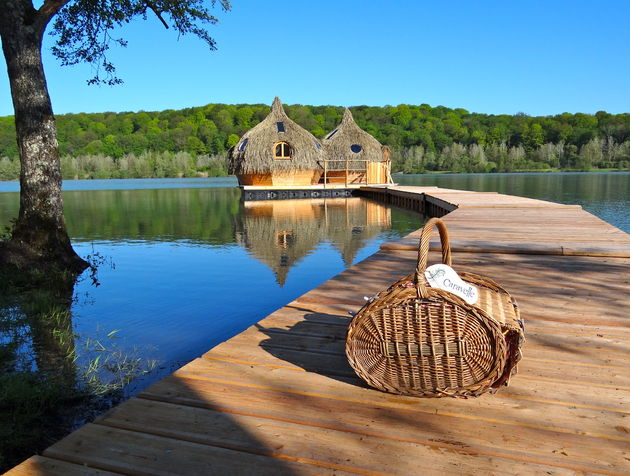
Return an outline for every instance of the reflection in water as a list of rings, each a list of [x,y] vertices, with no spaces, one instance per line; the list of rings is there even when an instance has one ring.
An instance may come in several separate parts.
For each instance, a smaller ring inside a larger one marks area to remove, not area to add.
[[[251,253],[255,258],[269,266],[273,271],[277,282],[281,287],[285,284],[289,270],[318,246],[321,242],[330,242],[339,252],[345,265],[351,266],[359,250],[364,247],[366,242],[391,226],[391,214],[389,208],[377,203],[357,198],[331,198],[329,199],[257,201],[244,203],[244,209],[240,216],[235,237],[237,242]]]
[[[210,244],[222,244],[233,243],[233,228],[234,218],[239,212],[240,190],[236,188],[115,190],[78,191],[64,193],[65,215],[67,225],[73,241],[113,241],[117,242],[140,241],[183,241]]]
[[[99,190],[63,192],[64,216],[73,243],[94,241],[127,242],[139,241],[150,242],[184,241],[211,244],[224,244],[233,243],[233,230],[234,218],[239,212],[240,189],[236,188],[179,188],[181,189]],[[18,215],[19,193],[0,193],[0,232]]]
[[[110,341],[116,332],[101,336],[97,334],[84,338],[77,334],[73,321],[72,307],[76,302],[75,294],[76,278],[67,274],[51,276],[32,275],[10,276],[2,275],[0,281],[0,473],[48,446],[88,419],[107,409],[124,396],[124,387],[145,372],[142,358],[125,351],[121,352]]]
[[[6,371],[23,372],[35,371],[68,381],[73,381],[75,371],[74,358],[74,338],[71,309],[75,279],[68,278],[51,280],[45,279],[32,286],[27,283],[15,286],[6,279],[0,287],[0,370]]]
[[[0,472],[17,463],[37,449],[43,449],[70,429],[71,422],[61,417],[67,412],[67,408],[77,403],[77,367],[75,359],[75,342],[70,309],[72,302],[75,280],[69,276],[56,279],[39,278],[35,285],[18,277],[3,276],[0,285]]]

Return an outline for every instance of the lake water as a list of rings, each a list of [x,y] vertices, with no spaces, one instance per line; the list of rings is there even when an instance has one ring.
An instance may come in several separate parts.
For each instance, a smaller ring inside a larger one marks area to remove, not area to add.
[[[127,390],[132,392],[169,373],[357,262],[377,251],[381,242],[402,236],[421,226],[423,217],[410,211],[389,207],[361,198],[280,201],[243,203],[232,179],[168,179],[164,180],[76,181],[64,183],[64,202],[67,227],[75,248],[81,256],[94,256],[100,262],[96,287],[86,272],[74,287],[75,301],[72,306],[72,323],[78,365],[86,365],[95,358],[94,342],[121,353],[157,363],[158,367]],[[18,212],[18,192],[0,193],[0,227],[5,227]],[[36,342],[27,340],[20,350],[23,362],[38,351]],[[11,338],[0,328],[0,344]]]

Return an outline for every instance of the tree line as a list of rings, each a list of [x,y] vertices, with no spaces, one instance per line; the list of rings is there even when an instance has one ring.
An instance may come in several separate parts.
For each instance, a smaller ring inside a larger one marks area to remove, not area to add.
[[[558,169],[590,170],[595,169],[630,169],[630,114],[611,114],[601,111],[593,115],[580,113],[533,117],[522,113],[514,115],[490,115],[424,104],[377,107],[359,106],[351,108],[357,124],[392,149],[393,171],[420,173],[427,171],[482,172]],[[240,105],[210,104],[202,107],[156,112],[88,113],[57,115],[57,125],[64,178],[114,178],[207,175],[225,175],[225,153],[249,129],[265,118],[269,111],[269,105]],[[293,105],[285,107],[289,116],[317,137],[322,137],[338,125],[343,115],[343,107]],[[0,179],[16,179],[20,173],[13,116],[0,118]]]

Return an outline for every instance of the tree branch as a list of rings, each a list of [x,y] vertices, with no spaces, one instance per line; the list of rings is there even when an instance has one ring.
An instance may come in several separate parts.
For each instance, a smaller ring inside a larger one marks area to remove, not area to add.
[[[38,11],[38,16],[40,21],[45,25],[49,22],[52,17],[66,4],[71,0],[45,0],[43,4]]]
[[[157,9],[153,3],[147,0],[143,2],[155,13],[158,18],[162,23],[166,29],[169,29],[169,25],[166,22],[161,15],[161,12]]]

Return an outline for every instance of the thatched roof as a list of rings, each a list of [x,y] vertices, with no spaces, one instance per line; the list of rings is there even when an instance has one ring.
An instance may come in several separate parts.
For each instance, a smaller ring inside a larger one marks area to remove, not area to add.
[[[228,153],[229,172],[234,174],[267,173],[271,171],[288,170],[314,170],[321,169],[320,160],[324,158],[324,152],[321,142],[287,116],[278,97],[273,100],[271,111],[265,119],[244,134],[236,145]],[[274,158],[274,143],[285,142],[289,144],[292,152],[289,160],[279,160]]]
[[[326,151],[328,160],[335,161],[329,164],[329,170],[341,170],[345,169],[345,161],[349,160],[349,169],[365,169],[365,162],[351,162],[354,160],[367,160],[373,162],[382,162],[385,158],[382,145],[372,136],[358,126],[354,120],[350,111],[347,107],[344,112],[342,121],[338,127],[326,135],[322,141]]]

